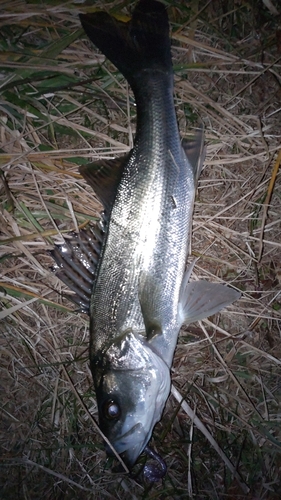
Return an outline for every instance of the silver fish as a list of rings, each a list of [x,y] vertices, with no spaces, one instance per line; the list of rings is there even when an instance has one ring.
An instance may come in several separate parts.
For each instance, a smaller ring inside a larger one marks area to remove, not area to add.
[[[53,251],[53,255],[60,269],[59,277],[68,283],[76,293],[76,300],[90,315],[90,363],[98,404],[100,428],[129,467],[133,465],[149,441],[155,424],[160,420],[170,389],[170,370],[179,332],[182,325],[210,316],[239,298],[240,294],[232,288],[203,281],[189,282],[192,265],[186,270],[190,241],[192,216],[196,185],[204,156],[203,133],[199,132],[195,140],[183,145],[179,134],[173,99],[173,71],[171,58],[168,17],[163,3],[152,0],[141,0],[135,8],[129,22],[122,22],[104,12],[80,15],[82,26],[91,40],[114,64],[127,79],[134,93],[137,109],[137,128],[133,149],[124,158],[94,163],[81,167],[80,172],[96,192],[105,209],[101,227],[90,234],[84,231]]]

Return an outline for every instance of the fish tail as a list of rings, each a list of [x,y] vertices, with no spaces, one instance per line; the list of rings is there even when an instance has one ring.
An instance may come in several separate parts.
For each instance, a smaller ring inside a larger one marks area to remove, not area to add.
[[[125,77],[133,88],[137,83],[138,78],[141,72],[149,70],[172,73],[172,64],[170,47],[169,28],[168,16],[164,5],[158,1],[152,0],[140,0],[133,12],[132,17],[127,23],[116,19],[105,12],[98,12],[90,14],[80,14],[80,21],[86,33],[90,39],[117,68]]]

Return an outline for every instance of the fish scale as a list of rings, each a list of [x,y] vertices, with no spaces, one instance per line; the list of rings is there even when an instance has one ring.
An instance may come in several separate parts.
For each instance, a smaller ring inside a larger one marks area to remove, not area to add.
[[[140,0],[133,12],[131,20],[125,24],[104,12],[80,15],[82,26],[91,40],[117,67],[129,82],[134,93],[137,110],[137,125],[133,150],[123,158],[97,162],[80,167],[80,172],[93,189],[103,205],[106,213],[104,232],[96,234],[102,242],[95,271],[91,270],[93,279],[91,291],[85,300],[85,285],[78,291],[83,297],[83,308],[87,304],[90,318],[90,363],[99,411],[100,428],[128,466],[132,467],[150,439],[155,424],[160,420],[170,389],[170,369],[178,336],[181,326],[211,315],[239,298],[239,292],[223,285],[200,281],[189,281],[194,263],[185,270],[189,251],[195,190],[204,158],[203,133],[199,129],[193,141],[181,143],[173,100],[173,72],[170,47],[168,15],[163,4],[153,0]],[[65,281],[69,286],[70,270],[73,261],[73,290],[77,292],[77,258],[80,254],[81,267],[85,266],[88,249],[83,231],[84,248],[81,244],[73,259],[60,245],[54,256],[59,261],[60,269],[59,278],[64,279],[63,261],[65,264]],[[81,254],[85,247],[85,259]]]

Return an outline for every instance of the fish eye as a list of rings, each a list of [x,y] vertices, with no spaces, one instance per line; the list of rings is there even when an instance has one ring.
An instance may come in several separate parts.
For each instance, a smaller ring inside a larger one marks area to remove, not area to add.
[[[103,404],[103,408],[102,408],[105,419],[106,418],[110,420],[118,419],[121,413],[120,407],[116,402],[116,401],[110,399]]]

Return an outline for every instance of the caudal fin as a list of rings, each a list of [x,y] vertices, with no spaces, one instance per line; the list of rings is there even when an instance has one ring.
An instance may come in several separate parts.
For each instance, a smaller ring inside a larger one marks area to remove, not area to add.
[[[133,12],[131,20],[127,22],[120,21],[105,12],[98,12],[91,14],[80,14],[80,21],[86,33],[90,39],[119,70],[125,77],[133,88],[136,82],[137,76],[142,70],[152,69],[167,72],[172,72],[172,63],[171,59],[168,16],[164,5],[158,1],[152,0],[140,0]]]

